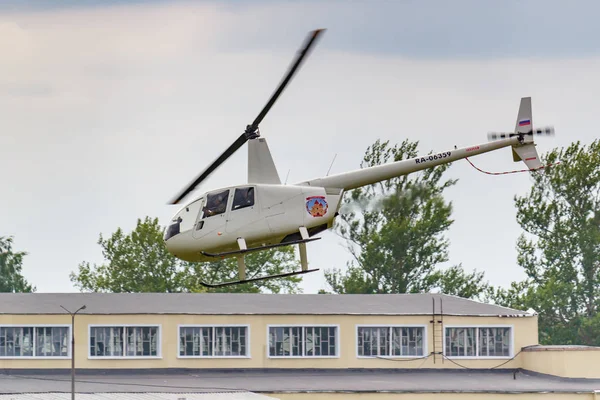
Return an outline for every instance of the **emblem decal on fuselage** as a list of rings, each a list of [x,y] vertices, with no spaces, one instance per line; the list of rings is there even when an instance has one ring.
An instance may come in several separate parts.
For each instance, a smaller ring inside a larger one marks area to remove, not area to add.
[[[311,196],[306,199],[306,209],[309,214],[314,217],[319,217],[324,216],[327,212],[328,208],[328,204],[324,196]]]

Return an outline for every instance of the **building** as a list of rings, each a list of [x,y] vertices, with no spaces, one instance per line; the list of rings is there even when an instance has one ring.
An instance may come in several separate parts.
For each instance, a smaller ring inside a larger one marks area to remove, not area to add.
[[[99,393],[77,393],[77,400],[276,400],[272,397],[248,392],[224,392],[184,393],[149,392],[139,393],[113,393],[101,392]],[[41,393],[0,394],[0,400],[71,400],[71,393]]]
[[[75,358],[79,391],[170,391],[244,390],[284,399],[316,399],[356,395],[395,398],[417,393],[423,398],[480,398],[484,394],[542,395],[593,396],[600,385],[600,349],[574,346],[538,346],[537,314],[440,294],[364,295],[177,294],[102,294],[94,293],[40,294],[0,294],[0,392],[70,391],[71,343],[71,317],[63,308],[74,311],[85,305],[75,318]]]

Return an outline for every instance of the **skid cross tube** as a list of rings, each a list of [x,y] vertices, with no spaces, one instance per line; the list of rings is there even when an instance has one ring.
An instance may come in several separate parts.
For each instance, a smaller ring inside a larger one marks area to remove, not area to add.
[[[311,238],[302,240],[300,240],[285,242],[257,247],[226,252],[220,253],[210,253],[202,251],[201,254],[210,257],[217,258],[229,255],[239,254],[258,251],[267,249],[272,248],[285,246],[304,243],[322,239],[319,237],[315,238]]]

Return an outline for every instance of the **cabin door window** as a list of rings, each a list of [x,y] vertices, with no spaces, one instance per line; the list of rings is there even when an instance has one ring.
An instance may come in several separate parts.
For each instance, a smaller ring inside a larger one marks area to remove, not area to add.
[[[207,196],[207,200],[203,210],[203,218],[208,218],[224,214],[227,209],[227,205],[229,194],[229,190],[225,190],[220,192],[209,194]]]
[[[232,211],[242,209],[248,207],[253,207],[255,202],[254,193],[254,187],[245,187],[243,188],[236,188],[235,191],[232,207]]]
[[[230,191],[228,190],[224,190],[207,194],[206,199],[200,212],[199,218],[194,228],[194,237],[198,238],[216,230],[223,230],[227,221],[227,210]]]
[[[259,209],[257,204],[256,191],[254,186],[247,186],[245,187],[239,187],[234,190],[232,203],[230,208],[226,231],[229,232],[238,232],[241,236],[246,236],[246,232],[244,229],[250,228],[250,225],[254,226],[254,229],[259,229],[259,226],[255,225],[256,222],[260,217]]]

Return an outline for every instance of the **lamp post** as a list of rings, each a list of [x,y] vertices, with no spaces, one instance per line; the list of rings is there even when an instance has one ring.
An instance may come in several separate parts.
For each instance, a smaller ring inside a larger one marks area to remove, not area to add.
[[[85,309],[87,307],[84,305],[82,306],[74,312],[70,311],[61,305],[61,309],[62,308],[70,314],[72,319],[71,326],[71,334],[72,338],[71,343],[71,400],[75,400],[75,334],[74,330],[75,318],[75,314],[80,311]]]

